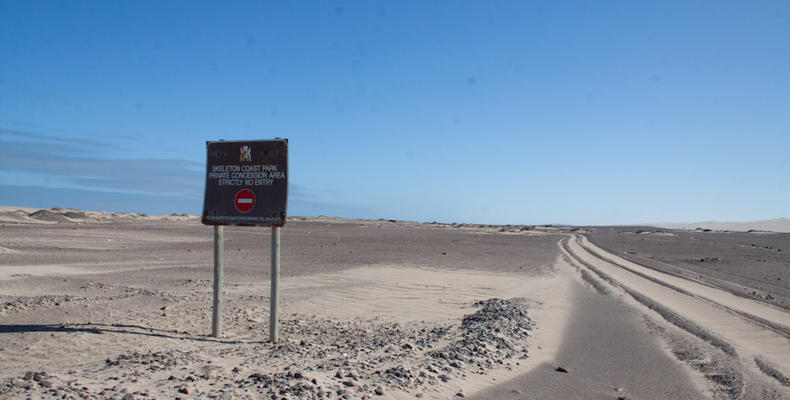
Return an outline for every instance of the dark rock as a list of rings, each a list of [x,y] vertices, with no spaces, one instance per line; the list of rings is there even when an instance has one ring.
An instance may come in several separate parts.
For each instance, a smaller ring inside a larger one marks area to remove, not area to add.
[[[348,387],[352,387],[356,386],[356,383],[350,380],[344,380],[346,381],[342,381],[343,385],[344,385]]]
[[[381,386],[377,386],[374,391],[375,394],[381,396],[384,394],[384,391],[382,387]]]
[[[49,210],[41,210],[30,214],[28,216],[34,219],[42,220],[46,221],[67,222],[72,222],[62,214],[58,212],[54,212]]]
[[[568,373],[568,370],[560,366],[559,366],[555,368],[555,371],[563,373]]]
[[[249,378],[258,380],[269,381],[271,380],[271,377],[268,375],[263,373],[257,372],[249,376]]]

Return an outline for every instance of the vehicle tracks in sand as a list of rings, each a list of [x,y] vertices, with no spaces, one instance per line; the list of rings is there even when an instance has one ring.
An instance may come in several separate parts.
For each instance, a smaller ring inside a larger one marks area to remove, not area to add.
[[[785,377],[790,376],[790,312],[755,300],[737,296],[724,290],[695,281],[657,271],[614,255],[594,245],[584,235],[575,235],[561,242],[561,247],[571,258],[594,272],[602,278],[623,289],[633,297],[657,312],[673,323],[733,355],[737,354],[747,368],[764,370],[764,366],[758,366],[756,361],[765,362]]]

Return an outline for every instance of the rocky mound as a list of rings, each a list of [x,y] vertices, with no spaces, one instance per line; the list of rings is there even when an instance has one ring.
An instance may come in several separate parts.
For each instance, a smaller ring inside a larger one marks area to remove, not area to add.
[[[63,214],[63,215],[70,219],[85,219],[89,218],[88,214],[82,211],[68,211]]]
[[[463,362],[470,362],[482,367],[491,368],[517,355],[523,350],[522,355],[526,355],[526,351],[523,347],[523,341],[530,336],[530,331],[534,328],[534,323],[528,316],[526,306],[515,301],[495,298],[475,303],[474,306],[480,308],[477,312],[464,316],[460,329],[460,337],[445,348],[429,353],[432,357]]]
[[[49,210],[40,210],[30,214],[29,215],[30,218],[42,221],[55,222],[71,222],[66,216],[60,213]]]

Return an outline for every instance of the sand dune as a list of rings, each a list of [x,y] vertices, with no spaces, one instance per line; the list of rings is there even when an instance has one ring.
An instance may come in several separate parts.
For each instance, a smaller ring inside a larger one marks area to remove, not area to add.
[[[653,226],[672,229],[676,229],[693,230],[698,228],[723,231],[742,231],[740,232],[755,231],[780,232],[786,233],[790,232],[790,218],[778,218],[774,219],[756,221],[726,222],[712,221],[685,223],[659,223],[645,224]]]

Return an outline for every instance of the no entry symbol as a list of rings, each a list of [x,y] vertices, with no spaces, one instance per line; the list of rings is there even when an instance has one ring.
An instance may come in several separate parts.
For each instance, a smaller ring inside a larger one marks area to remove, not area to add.
[[[245,213],[251,210],[254,206],[255,202],[255,198],[254,194],[251,190],[247,189],[241,189],[235,196],[235,207],[240,213]]]

